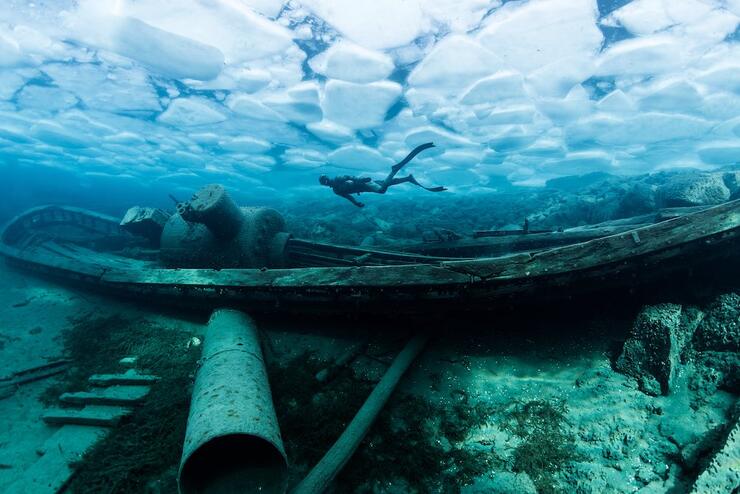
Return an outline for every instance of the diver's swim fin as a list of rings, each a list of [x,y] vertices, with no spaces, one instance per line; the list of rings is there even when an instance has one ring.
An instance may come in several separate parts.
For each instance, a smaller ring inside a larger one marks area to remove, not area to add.
[[[446,189],[448,188],[442,186],[432,187],[426,187],[422,185],[417,181],[413,175],[409,175],[408,177],[408,181],[428,191],[433,192],[440,192],[448,190]]]
[[[418,146],[414,149],[400,162],[392,166],[392,171],[394,174],[399,171],[415,157],[421,152],[425,150],[435,146],[432,142],[428,142]]]

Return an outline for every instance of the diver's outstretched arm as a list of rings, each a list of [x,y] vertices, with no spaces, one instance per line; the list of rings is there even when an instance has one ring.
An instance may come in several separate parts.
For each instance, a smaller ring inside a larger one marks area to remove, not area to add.
[[[342,197],[346,199],[356,206],[361,208],[364,207],[364,204],[356,200],[355,198],[348,194],[338,194]]]
[[[394,175],[399,171],[415,157],[421,152],[425,150],[435,146],[432,142],[428,142],[418,146],[409,153],[403,160],[396,164],[392,166],[392,174]]]

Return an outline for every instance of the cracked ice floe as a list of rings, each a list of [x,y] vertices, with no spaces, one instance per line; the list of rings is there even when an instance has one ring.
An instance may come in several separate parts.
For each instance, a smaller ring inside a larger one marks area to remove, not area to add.
[[[433,50],[415,68],[408,77],[408,82],[410,86],[448,94],[456,94],[466,87],[493,73],[497,70],[505,67],[497,55],[469,37],[460,35],[454,35],[445,38],[437,44]],[[454,70],[449,69],[454,66]]]
[[[401,94],[403,90],[399,84],[388,81],[382,81],[365,84],[359,84],[337,80],[331,80],[326,83],[321,103],[324,115],[328,120],[353,129],[360,129],[376,127],[382,124],[388,110]]]
[[[157,3],[129,0],[78,0],[71,9],[39,3],[36,13],[48,9],[41,22],[26,5],[0,12],[0,153],[45,166],[92,167],[119,167],[137,174],[182,172],[182,186],[210,178],[234,181],[269,170],[274,178],[304,188],[313,167],[329,172],[342,167],[380,174],[419,144],[433,140],[438,146],[418,156],[418,177],[452,186],[480,187],[489,176],[501,175],[521,184],[540,185],[548,178],[591,170],[637,173],[674,166],[719,167],[737,162],[737,139],[740,135],[740,51],[735,39],[740,5],[736,0],[632,0],[599,21],[595,0],[523,0],[505,3],[482,0],[382,0],[378,2],[335,0],[166,0]],[[618,41],[604,40],[598,23],[620,28]]]
[[[331,46],[328,50],[311,59],[310,65],[313,70],[329,78],[358,83],[372,82],[387,78],[395,67],[391,57],[381,52],[367,49],[345,41],[339,41]]]
[[[365,47],[376,49],[389,48],[404,45],[411,42],[421,33],[425,26],[425,20],[420,2],[416,0],[401,1],[393,0],[353,1],[339,0],[303,0],[303,4],[329,23],[338,31],[351,40]]]
[[[389,169],[393,162],[374,149],[363,145],[350,145],[339,148],[328,155],[328,162],[333,165],[339,168],[357,169],[371,171],[375,171],[387,168]]]
[[[549,0],[545,1],[513,2],[506,4],[487,19],[484,27],[477,37],[481,44],[496,52],[507,65],[525,73],[557,60],[572,57],[587,59],[596,55],[601,47],[603,37],[595,22],[598,15],[598,9],[595,0]]]
[[[730,141],[728,142],[715,142],[702,145],[698,147],[697,151],[702,161],[709,164],[731,164],[740,162],[740,144],[736,141]]]
[[[221,122],[227,119],[226,115],[214,108],[210,101],[202,98],[192,97],[187,98],[179,98],[172,101],[165,112],[163,112],[157,119],[163,123],[174,126],[190,126],[210,124]]]
[[[264,153],[273,147],[266,141],[246,136],[241,136],[228,140],[219,142],[220,147],[228,151],[241,152],[251,154],[257,154]]]

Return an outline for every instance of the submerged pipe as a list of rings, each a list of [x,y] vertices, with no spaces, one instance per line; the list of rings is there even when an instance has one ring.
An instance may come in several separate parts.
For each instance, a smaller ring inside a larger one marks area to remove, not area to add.
[[[393,362],[350,423],[334,444],[311,471],[293,490],[290,494],[320,494],[325,492],[356,450],[390,397],[402,377],[425,346],[428,338],[423,335],[417,335],[409,341]]]
[[[178,479],[181,494],[254,492],[283,493],[287,486],[287,461],[275,413],[256,326],[250,317],[238,310],[220,309],[213,312],[207,325],[200,367],[196,375]]]

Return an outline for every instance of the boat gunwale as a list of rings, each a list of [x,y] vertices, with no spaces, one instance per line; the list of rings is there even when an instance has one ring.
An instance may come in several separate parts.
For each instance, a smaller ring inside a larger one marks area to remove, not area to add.
[[[518,253],[509,255],[468,260],[443,261],[439,263],[380,266],[350,266],[270,269],[241,269],[149,268],[143,274],[140,269],[125,269],[78,261],[72,262],[56,258],[53,264],[46,259],[46,266],[82,276],[90,276],[107,285],[166,286],[177,288],[239,289],[243,291],[337,290],[390,289],[396,288],[441,289],[484,284],[554,276],[591,270],[614,263],[627,262],[633,258],[677,247],[681,245],[731,233],[737,235],[740,228],[740,199],[675,218],[658,223],[579,243],[551,248],[534,253]],[[35,256],[1,243],[0,254],[25,262],[44,264]],[[597,253],[599,249],[608,251],[610,246],[620,254]],[[113,219],[94,213],[101,219]],[[86,211],[73,208],[82,214]],[[655,245],[656,240],[663,245]]]

